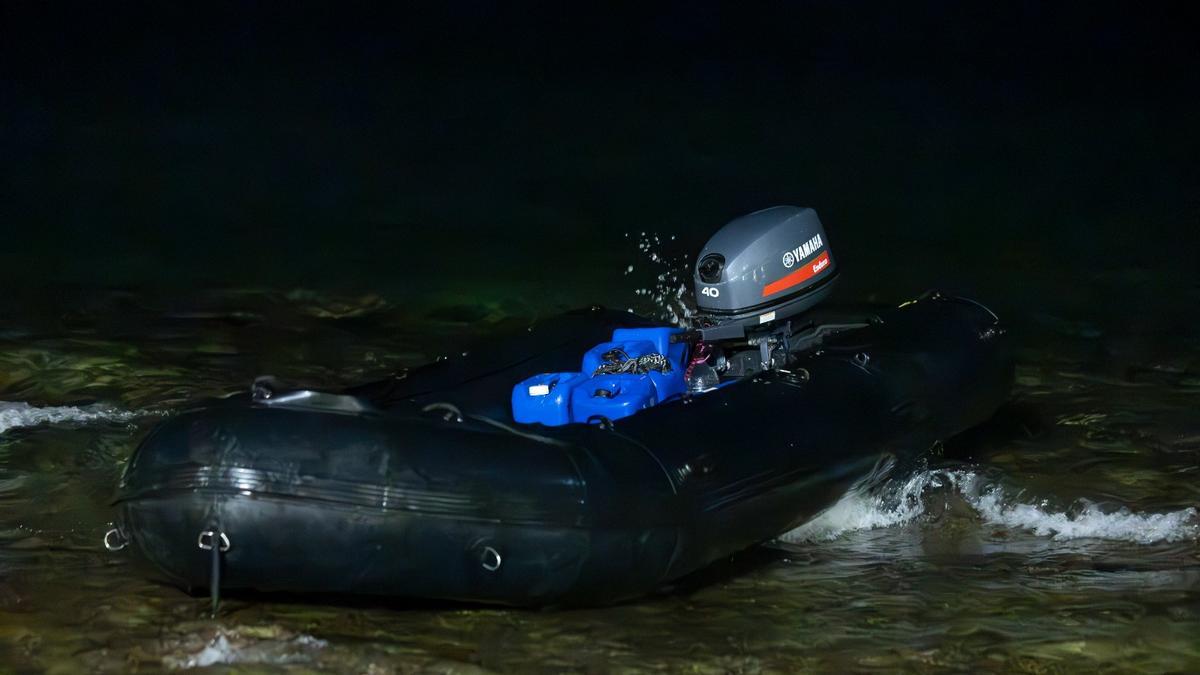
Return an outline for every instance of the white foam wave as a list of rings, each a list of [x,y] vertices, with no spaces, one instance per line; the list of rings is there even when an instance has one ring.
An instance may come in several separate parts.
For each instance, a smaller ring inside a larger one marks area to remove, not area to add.
[[[973,471],[918,471],[904,479],[888,481],[874,489],[853,489],[833,506],[803,525],[783,535],[781,540],[791,542],[811,542],[832,540],[849,532],[897,526],[913,521],[925,513],[931,499],[936,499],[930,488],[948,487],[959,495],[978,515],[985,524],[1023,530],[1058,540],[1087,539],[1119,540],[1146,544],[1200,539],[1200,512],[1194,507],[1163,513],[1140,513],[1124,507],[1107,511],[1090,502],[1079,501],[1070,508],[1057,510],[1047,501],[1033,502],[1023,501],[998,484]]]
[[[913,474],[903,481],[889,480],[876,487],[866,488],[857,487],[851,490],[832,506],[801,526],[782,535],[780,539],[790,542],[811,542],[832,540],[848,532],[890,527],[907,523],[925,512],[924,493],[937,478],[937,473],[928,471],[921,471]]]
[[[311,660],[314,652],[325,648],[328,642],[306,635],[300,635],[290,639],[271,639],[249,640],[232,633],[220,632],[195,653],[164,657],[164,665],[173,669],[203,668],[216,665],[255,664],[294,664]]]
[[[98,404],[81,407],[71,406],[58,406],[36,407],[24,402],[8,402],[0,401],[0,434],[14,428],[36,426],[42,424],[109,422],[119,422],[128,421],[148,413],[141,411],[128,411]]]

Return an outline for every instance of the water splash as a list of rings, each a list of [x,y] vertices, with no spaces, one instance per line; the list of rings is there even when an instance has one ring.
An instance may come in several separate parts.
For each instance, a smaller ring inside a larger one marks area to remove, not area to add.
[[[241,635],[236,631],[218,630],[215,636],[196,652],[165,656],[162,663],[170,669],[203,668],[216,665],[236,665],[294,664],[311,661],[315,652],[328,646],[327,642],[308,635],[286,636],[271,638],[259,638]]]
[[[1062,510],[1054,508],[1048,500],[1023,501],[997,482],[971,470],[940,471],[922,470],[901,479],[893,479],[873,488],[853,489],[834,505],[807,523],[779,537],[786,542],[814,542],[831,540],[853,531],[892,527],[911,522],[924,514],[932,499],[937,498],[939,488],[948,488],[959,495],[978,515],[984,524],[1024,530],[1058,540],[1089,539],[1119,540],[1142,544],[1200,539],[1200,512],[1194,507],[1163,513],[1141,513],[1124,507],[1108,511],[1083,499]]]
[[[663,251],[664,238],[656,233],[642,232],[635,235],[626,232],[625,238],[636,238],[638,251],[645,258],[653,278],[651,285],[634,289],[635,295],[652,303],[657,317],[674,325],[687,326],[694,313],[691,292],[687,282],[690,277],[690,260],[687,254],[668,254]],[[625,275],[634,274],[637,266],[630,264],[625,269]],[[671,234],[664,242],[676,241],[676,237]]]
[[[1114,511],[1106,511],[1097,504],[1084,500],[1077,501],[1071,508],[1063,511],[1054,510],[1048,502],[1024,503],[1012,498],[999,486],[986,484],[975,474],[966,471],[956,477],[958,489],[987,524],[1029,530],[1040,536],[1050,536],[1057,540],[1092,538],[1128,541],[1143,544],[1200,539],[1200,520],[1196,507],[1161,513],[1141,513],[1122,507]]]
[[[151,413],[147,411],[128,411],[109,406],[97,404],[82,407],[72,406],[58,406],[36,407],[24,402],[8,402],[0,401],[0,435],[10,429],[48,424],[110,422],[125,422]]]

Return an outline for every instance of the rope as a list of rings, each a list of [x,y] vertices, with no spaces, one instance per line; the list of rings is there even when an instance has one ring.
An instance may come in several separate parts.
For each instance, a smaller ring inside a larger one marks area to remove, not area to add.
[[[214,529],[213,539],[214,544],[211,548],[210,596],[211,604],[211,615],[213,619],[217,617],[220,600],[220,574],[221,570],[220,549],[220,541],[218,535],[218,531]]]
[[[694,368],[698,365],[706,363],[711,354],[711,347],[708,343],[702,342],[697,342],[692,353],[689,363],[684,375],[685,382],[690,381]]]
[[[657,353],[648,354],[632,359],[623,349],[615,348],[603,354],[601,358],[606,362],[597,367],[592,374],[593,376],[603,374],[646,374],[653,371],[655,372],[668,373],[672,370],[670,362],[665,355]]]

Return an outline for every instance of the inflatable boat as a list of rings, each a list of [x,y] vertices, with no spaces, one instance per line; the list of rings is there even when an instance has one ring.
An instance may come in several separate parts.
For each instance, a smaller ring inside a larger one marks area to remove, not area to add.
[[[933,293],[891,309],[838,312],[811,308],[832,258],[770,306],[735,310],[687,328],[661,325],[626,312],[588,308],[540,321],[510,339],[489,341],[458,356],[341,392],[293,388],[262,378],[246,393],[197,405],[163,422],[135,450],[118,488],[116,524],[104,537],[109,549],[131,548],[180,587],[214,594],[232,590],[387,595],[521,605],[612,603],[644,594],[797,526],[829,506],[887,456],[912,456],[987,419],[1007,397],[1013,373],[1003,329],[994,313],[974,301]],[[811,271],[821,247],[785,247],[778,274],[755,281],[763,288],[797,270]],[[700,288],[726,283],[702,254],[696,271]],[[812,242],[811,229],[791,212],[790,241]],[[737,256],[726,251],[718,266],[738,275]]]

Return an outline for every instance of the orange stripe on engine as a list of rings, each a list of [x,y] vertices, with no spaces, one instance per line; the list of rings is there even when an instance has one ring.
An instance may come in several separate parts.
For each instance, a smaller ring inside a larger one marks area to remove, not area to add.
[[[830,265],[828,250],[813,260],[805,263],[798,269],[778,280],[768,284],[763,289],[761,296],[765,297],[793,287],[828,269]]]

